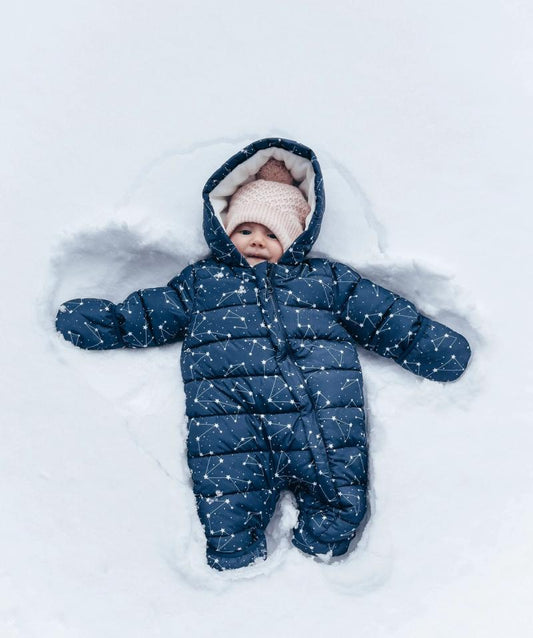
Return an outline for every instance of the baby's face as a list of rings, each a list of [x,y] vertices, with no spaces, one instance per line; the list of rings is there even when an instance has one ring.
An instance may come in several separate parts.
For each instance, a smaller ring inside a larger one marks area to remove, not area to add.
[[[261,224],[253,222],[248,222],[238,225],[229,237],[242,255],[246,257],[247,261],[253,266],[263,261],[267,261],[273,263],[277,262],[284,252],[281,244],[272,231],[265,226]]]

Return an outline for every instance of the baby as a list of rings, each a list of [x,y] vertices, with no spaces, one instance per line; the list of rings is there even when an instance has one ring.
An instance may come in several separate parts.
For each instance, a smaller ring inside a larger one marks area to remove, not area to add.
[[[204,189],[204,234],[211,251],[210,257],[188,266],[165,287],[139,290],[119,304],[97,299],[76,299],[65,303],[57,314],[57,329],[75,345],[88,349],[158,346],[184,339],[181,357],[188,421],[187,455],[199,516],[206,535],[208,564],[219,570],[243,567],[266,555],[265,530],[282,489],[294,492],[300,517],[291,542],[307,554],[345,554],[366,511],[367,463],[362,376],[355,344],[389,358],[405,369],[434,381],[454,381],[464,372],[471,353],[464,336],[420,314],[410,302],[362,277],[350,267],[330,260],[306,257],[318,235],[325,205],[321,170],[314,152],[300,143],[280,138],[267,138],[254,142],[232,157],[208,179]]]
[[[250,222],[241,224],[230,234],[230,238],[240,252],[253,267],[262,261],[267,261],[275,264],[284,252],[281,244],[276,235],[268,228],[261,224]]]

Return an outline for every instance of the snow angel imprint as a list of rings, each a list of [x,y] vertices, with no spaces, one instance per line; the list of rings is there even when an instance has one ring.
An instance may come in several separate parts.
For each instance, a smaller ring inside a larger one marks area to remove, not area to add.
[[[321,169],[313,151],[300,143],[281,138],[267,138],[254,142],[230,158],[208,180],[203,191],[203,229],[211,253],[208,258],[188,266],[165,286],[134,291],[123,303],[84,298],[64,302],[57,316],[57,329],[76,346],[91,350],[153,347],[184,340],[181,357],[188,421],[188,460],[200,519],[206,534],[208,564],[219,570],[243,567],[266,555],[265,529],[273,513],[281,490],[292,490],[297,500],[300,516],[291,542],[307,554],[344,554],[365,514],[368,458],[361,371],[355,344],[388,358],[417,375],[440,382],[453,381],[464,372],[471,351],[463,335],[420,314],[411,302],[369,281],[344,264],[306,256],[318,235],[325,205]]]

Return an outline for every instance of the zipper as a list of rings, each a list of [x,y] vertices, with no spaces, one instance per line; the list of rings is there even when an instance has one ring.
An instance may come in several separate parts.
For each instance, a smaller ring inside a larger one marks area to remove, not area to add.
[[[304,389],[304,394],[307,395],[307,401],[313,406],[313,400],[303,374],[293,357],[288,341],[288,336],[281,321],[277,300],[273,292],[273,287],[269,277],[271,264],[268,264],[265,279],[265,286],[270,298],[277,319],[279,323],[279,335],[284,339],[284,348],[281,357],[279,347],[276,347],[277,356],[276,359],[281,364],[286,360],[290,366],[292,373],[293,379],[289,380],[282,370],[281,375],[287,385],[294,385],[295,382]],[[332,473],[323,438],[321,437],[323,459],[325,462],[326,485],[320,485],[323,492],[329,502],[334,502],[339,500],[339,496],[331,479]],[[321,433],[314,409],[307,414],[307,418],[312,420],[313,424],[313,429],[317,435]],[[291,392],[293,398],[296,411],[301,413],[303,419],[304,417],[304,407],[299,399]],[[312,451],[315,462],[318,471],[319,461]],[[316,443],[313,447],[318,447]]]

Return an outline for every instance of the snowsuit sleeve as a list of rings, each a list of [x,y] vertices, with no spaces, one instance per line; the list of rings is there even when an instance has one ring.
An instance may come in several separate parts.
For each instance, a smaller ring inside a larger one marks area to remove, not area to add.
[[[420,376],[437,381],[454,381],[465,371],[471,353],[469,344],[463,336],[446,326],[419,313],[412,303],[396,294],[363,278],[351,268],[342,264],[336,263],[332,266],[336,285],[335,296],[336,312],[341,323],[358,344],[385,357],[390,357],[402,367]]]
[[[194,273],[192,266],[188,266],[165,287],[149,288],[137,291],[128,296],[124,302],[116,304],[104,299],[84,298],[70,300],[60,306],[56,319],[56,329],[69,341],[81,348],[95,350],[123,348],[143,348],[175,342],[183,337],[190,320],[193,306]]]

